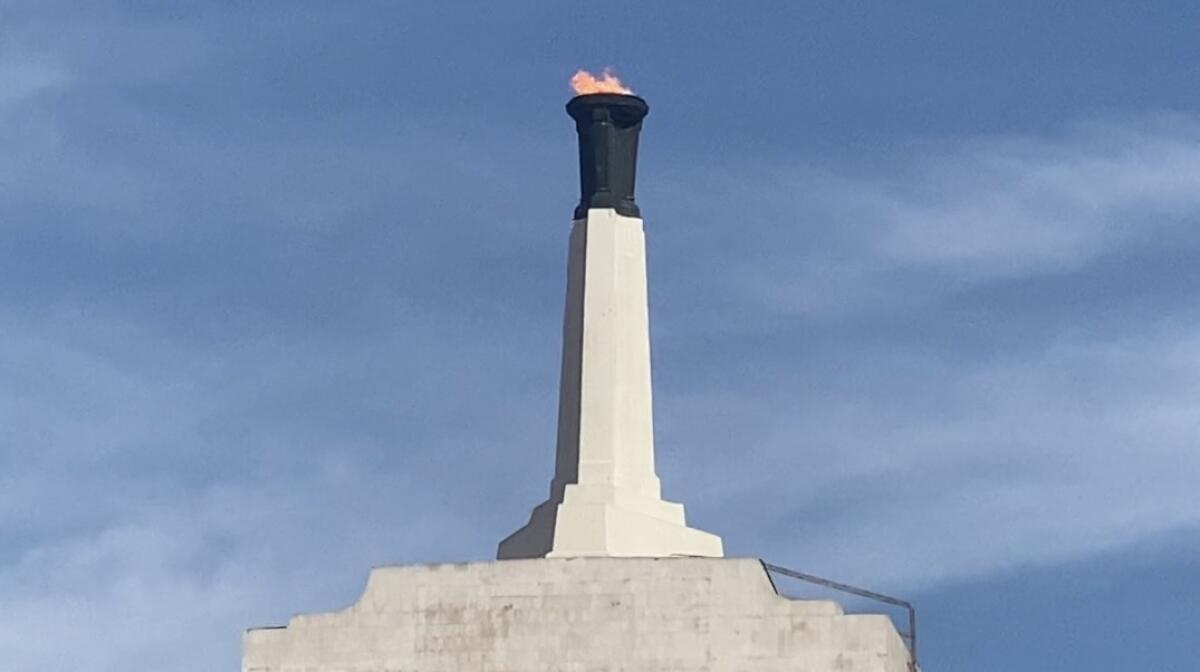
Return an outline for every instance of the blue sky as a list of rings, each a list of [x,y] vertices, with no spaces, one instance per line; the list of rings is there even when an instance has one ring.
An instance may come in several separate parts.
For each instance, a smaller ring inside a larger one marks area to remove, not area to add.
[[[728,551],[909,597],[919,606],[925,670],[1192,670],[1200,622],[1200,234],[1200,7],[1191,2],[563,3],[56,2],[0,1],[0,666],[7,670],[236,669],[242,629],[352,602],[372,565],[491,558],[496,542],[523,523],[551,476],[566,235],[577,192],[574,131],[562,108],[574,69],[612,67],[650,102],[638,181],[649,242],[659,471],[668,497],[686,502],[692,523],[723,535]]]

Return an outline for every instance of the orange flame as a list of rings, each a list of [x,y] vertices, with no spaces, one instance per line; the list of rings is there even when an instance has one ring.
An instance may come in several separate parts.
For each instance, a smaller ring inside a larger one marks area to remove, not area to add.
[[[584,95],[606,93],[611,93],[631,95],[633,91],[622,84],[618,77],[613,74],[609,68],[605,68],[599,78],[585,70],[581,69],[571,78],[570,84],[576,95]]]

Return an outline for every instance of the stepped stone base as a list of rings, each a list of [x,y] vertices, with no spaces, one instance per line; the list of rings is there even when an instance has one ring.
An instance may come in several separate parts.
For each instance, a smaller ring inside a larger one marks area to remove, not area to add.
[[[723,555],[722,540],[714,534],[686,526],[683,505],[610,488],[572,484],[566,487],[566,497],[562,503],[547,501],[535,508],[528,524],[500,543],[497,556],[501,560],[544,557],[563,558],[582,556],[647,557],[690,556],[719,557]]]
[[[356,603],[340,612],[295,616],[286,627],[249,630],[244,636],[243,672],[594,672],[605,671],[654,672],[795,672],[907,672],[907,651],[890,620],[884,615],[846,615],[834,601],[796,601],[778,595],[762,564],[755,559],[582,557],[565,559],[545,558],[459,564],[384,567],[372,570],[363,595]]]

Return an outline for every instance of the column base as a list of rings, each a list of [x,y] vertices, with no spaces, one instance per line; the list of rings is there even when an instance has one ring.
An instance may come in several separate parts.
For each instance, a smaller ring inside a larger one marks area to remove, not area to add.
[[[566,487],[563,501],[547,500],[533,510],[529,523],[500,542],[497,559],[591,557],[665,557],[682,556],[723,557],[723,545],[719,536],[686,526],[683,505],[610,487],[572,484]]]

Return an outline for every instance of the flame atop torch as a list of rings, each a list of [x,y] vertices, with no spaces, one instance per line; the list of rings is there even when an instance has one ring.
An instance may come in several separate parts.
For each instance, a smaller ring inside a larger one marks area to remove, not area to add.
[[[605,68],[599,78],[586,70],[581,69],[577,71],[570,81],[570,85],[576,95],[586,95],[607,93],[614,94],[632,95],[633,91],[622,84],[620,80],[609,68]]]

